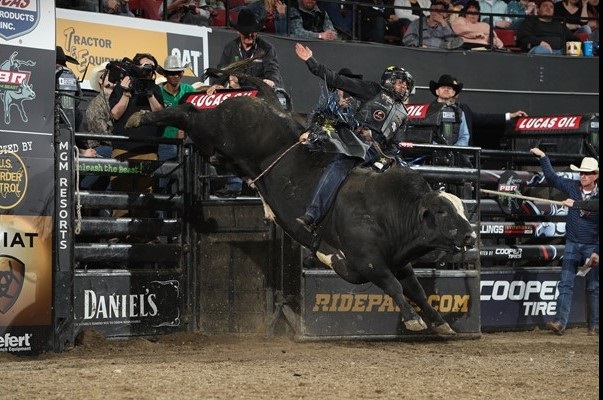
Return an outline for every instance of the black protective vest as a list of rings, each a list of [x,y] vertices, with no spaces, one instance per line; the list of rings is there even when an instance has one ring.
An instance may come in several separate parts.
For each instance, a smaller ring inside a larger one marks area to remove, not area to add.
[[[371,129],[382,146],[387,146],[392,139],[399,128],[404,125],[407,118],[407,111],[403,104],[394,100],[394,98],[384,91],[381,91],[372,99],[364,103],[356,113],[356,118],[362,128],[363,127]]]
[[[457,141],[459,137],[460,127],[462,120],[462,111],[458,105],[454,104],[449,105],[444,103],[432,102],[429,109],[428,114],[435,116],[437,121],[436,130],[434,133],[434,141],[441,144],[454,145]]]

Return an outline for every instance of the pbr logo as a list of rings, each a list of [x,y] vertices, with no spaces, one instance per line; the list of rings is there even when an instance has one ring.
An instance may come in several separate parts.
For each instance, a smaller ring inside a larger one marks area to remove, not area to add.
[[[24,35],[32,31],[37,25],[40,19],[39,4],[39,0],[8,0],[6,1],[0,1],[0,38],[7,40],[13,39]]]
[[[28,117],[24,107],[23,102],[35,99],[36,94],[33,89],[33,85],[29,83],[31,72],[22,69],[23,66],[35,66],[37,62],[30,60],[18,59],[18,52],[14,51],[8,59],[0,60],[0,99],[3,104],[4,118],[4,124],[11,124],[11,109],[16,108],[18,115],[23,122],[28,122]]]
[[[10,310],[17,300],[22,289],[24,281],[25,271],[25,265],[19,260],[11,256],[3,255],[0,258],[0,314],[4,314]]]

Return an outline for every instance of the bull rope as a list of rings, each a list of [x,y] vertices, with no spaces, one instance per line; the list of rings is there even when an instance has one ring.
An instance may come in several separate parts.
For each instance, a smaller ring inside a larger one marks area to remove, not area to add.
[[[510,193],[484,189],[480,189],[480,191],[485,193],[492,194],[509,197],[522,199],[529,200],[539,201],[553,204],[565,206],[565,204],[561,201],[546,199],[527,196]]]
[[[254,185],[256,181],[262,177],[264,175],[271,169],[289,152],[296,146],[302,143],[298,141],[297,141],[286,150],[276,159],[254,179],[249,183],[249,186]]]
[[[79,157],[79,148],[76,146],[74,146],[74,152],[75,152],[74,156],[76,161],[75,166],[76,164],[76,173],[75,171],[76,177],[75,187],[76,193],[76,202],[75,206],[76,212],[76,217],[74,231],[75,234],[78,235],[81,233],[82,217],[81,210],[82,206],[81,205],[80,190],[79,186],[80,182]]]

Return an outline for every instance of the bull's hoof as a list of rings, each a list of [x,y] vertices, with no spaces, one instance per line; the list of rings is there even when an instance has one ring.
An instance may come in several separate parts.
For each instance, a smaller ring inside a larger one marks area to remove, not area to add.
[[[421,331],[427,329],[427,326],[425,322],[420,318],[419,319],[404,321],[404,324],[407,330],[412,331]]]
[[[131,128],[138,127],[140,124],[141,118],[144,113],[149,112],[145,110],[137,112],[130,116],[126,122],[125,128]]]
[[[438,335],[447,336],[452,336],[456,335],[456,332],[450,327],[448,323],[444,323],[442,324],[433,328],[433,329]]]

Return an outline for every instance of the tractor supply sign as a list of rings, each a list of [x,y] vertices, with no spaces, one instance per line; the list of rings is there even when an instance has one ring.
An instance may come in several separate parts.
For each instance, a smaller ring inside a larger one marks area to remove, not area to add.
[[[13,39],[26,34],[34,30],[40,19],[39,4],[39,0],[2,0],[0,3],[0,38],[7,40]]]
[[[161,65],[167,55],[176,55],[183,65],[188,63],[191,67],[185,73],[184,81],[192,82],[200,80],[198,78],[209,65],[208,46],[208,35],[211,31],[211,28],[190,25],[169,23],[138,18],[125,19],[105,14],[62,9],[57,9],[56,44],[64,49],[65,53],[77,59],[80,65],[70,65],[77,77],[83,79],[82,88],[90,89],[88,78],[95,67],[113,60],[120,60],[126,57],[132,59],[136,53],[143,52],[152,54]],[[143,49],[140,43],[144,43]]]

